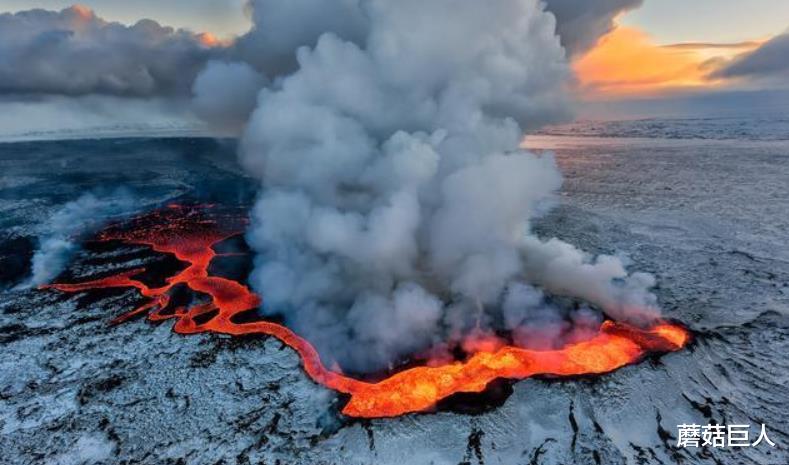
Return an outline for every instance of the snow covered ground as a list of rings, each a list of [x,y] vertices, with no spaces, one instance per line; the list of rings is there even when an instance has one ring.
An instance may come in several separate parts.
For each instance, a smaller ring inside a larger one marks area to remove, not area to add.
[[[555,150],[566,179],[560,205],[536,226],[543,235],[555,235],[590,251],[627,254],[634,268],[659,276],[658,294],[666,316],[680,320],[697,332],[696,342],[687,350],[648,360],[602,377],[564,381],[532,379],[517,383],[505,405],[477,415],[444,412],[373,421],[350,421],[337,415],[337,398],[302,375],[296,354],[275,341],[256,338],[232,339],[214,335],[183,337],[171,333],[168,324],[157,326],[138,321],[111,328],[106,321],[134,303],[134,292],[118,292],[99,299],[11,289],[17,276],[2,274],[7,289],[0,292],[0,464],[144,463],[149,464],[523,464],[750,464],[783,465],[789,463],[789,359],[789,142],[782,140],[708,140],[677,138],[570,137],[563,135],[530,137],[527,146]],[[205,140],[138,140],[0,144],[0,258],[7,269],[13,253],[29,247],[37,226],[61,204],[98,185],[127,184],[145,202],[154,203],[184,194],[206,197],[236,195],[240,201],[251,195],[232,158],[232,147]],[[676,447],[678,424],[751,424],[753,436],[763,422],[777,447],[683,449]],[[72,275],[90,272],[91,257],[84,251],[73,260]]]

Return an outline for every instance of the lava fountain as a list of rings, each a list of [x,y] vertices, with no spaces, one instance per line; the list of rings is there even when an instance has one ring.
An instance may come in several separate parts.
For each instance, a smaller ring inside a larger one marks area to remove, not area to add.
[[[103,242],[120,241],[127,244],[148,246],[158,253],[172,254],[187,266],[169,278],[161,288],[148,285],[139,278],[147,269],[139,268],[96,280],[72,284],[53,284],[43,288],[70,293],[112,288],[136,288],[146,300],[144,304],[112,320],[114,324],[122,323],[136,316],[146,314],[149,321],[175,320],[174,331],[180,334],[216,333],[231,335],[265,335],[275,337],[298,353],[306,373],[315,382],[350,397],[342,412],[347,416],[363,418],[393,417],[409,413],[428,411],[440,401],[458,393],[481,393],[496,379],[520,380],[537,375],[562,377],[607,373],[636,362],[651,353],[663,353],[681,350],[690,340],[690,333],[680,325],[662,321],[646,329],[610,321],[603,322],[595,336],[587,340],[570,344],[556,350],[531,350],[509,345],[480,345],[480,349],[466,358],[437,366],[419,366],[398,372],[378,382],[367,382],[344,375],[336,369],[328,369],[313,346],[284,325],[249,317],[261,304],[261,298],[238,281],[210,275],[209,266],[214,259],[222,255],[214,250],[216,245],[243,232],[247,224],[243,214],[217,214],[212,206],[172,206],[134,219],[127,225],[112,226],[101,233],[96,240]],[[210,297],[210,301],[190,306],[176,306],[171,297],[172,289],[181,285]]]

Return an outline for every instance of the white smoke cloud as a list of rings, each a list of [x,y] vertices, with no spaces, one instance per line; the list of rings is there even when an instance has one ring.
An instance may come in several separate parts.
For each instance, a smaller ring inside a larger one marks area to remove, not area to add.
[[[249,32],[241,36],[222,53],[228,59],[247,63],[259,73],[274,80],[292,73],[300,67],[296,51],[302,47],[313,49],[324,34],[332,34],[343,41],[362,46],[366,43],[372,27],[368,0],[293,0],[289,2],[278,0],[249,0],[248,5],[253,25]],[[554,16],[554,22],[547,16],[542,17],[543,27],[554,29],[570,57],[577,57],[594,46],[597,40],[615,27],[614,18],[623,12],[640,6],[644,0],[608,0],[591,2],[584,0],[543,0],[540,5]],[[236,115],[247,112],[247,105],[241,104],[234,108],[227,104],[212,112],[210,106],[198,112],[201,117],[222,129],[239,126],[235,122],[229,125],[220,123],[223,119],[234,120]],[[506,111],[515,111],[519,105],[514,105]],[[229,96],[228,102],[236,100],[236,96]],[[298,27],[294,27],[294,18],[298,18]],[[203,94],[207,95],[212,88],[206,88]],[[510,105],[508,100],[500,105]]]
[[[75,252],[79,250],[77,236],[94,231],[112,217],[130,213],[136,208],[137,202],[131,194],[124,190],[120,189],[110,193],[99,195],[92,193],[85,193],[77,199],[66,204],[52,216],[42,228],[39,238],[39,247],[34,254],[32,261],[32,275],[29,281],[20,287],[26,287],[37,286],[49,283],[61,273]]]
[[[521,283],[513,283],[508,287],[501,306],[501,311],[504,322],[504,327],[512,332],[514,341],[517,345],[528,348],[545,350],[560,348],[567,344],[588,338],[596,334],[603,316],[598,312],[588,307],[584,306],[577,310],[563,307],[552,302],[543,291],[527,284]]]
[[[256,34],[280,35],[262,26],[273,22],[282,35],[269,52],[261,35],[255,69],[265,70],[273,80],[260,93],[241,142],[241,163],[261,181],[263,188],[247,239],[259,254],[251,282],[264,297],[266,313],[283,315],[292,327],[318,346],[322,353],[357,371],[376,370],[446,337],[489,326],[502,317],[524,344],[543,346],[577,338],[600,321],[600,314],[586,307],[571,313],[545,296],[565,296],[590,302],[617,318],[642,320],[656,315],[651,276],[629,273],[616,257],[593,257],[555,238],[544,242],[532,235],[529,221],[548,210],[562,178],[551,155],[535,155],[518,149],[524,132],[567,116],[570,108],[566,90],[571,74],[551,16],[534,0],[502,0],[494,3],[469,0],[337,0],[332,2],[261,0],[254,3],[257,26],[245,40],[253,41]],[[515,289],[530,289],[541,296],[532,304]],[[544,343],[535,342],[536,327],[542,329]],[[528,312],[517,318],[519,304]],[[546,332],[549,322],[557,330]]]
[[[544,241],[530,235],[524,239],[521,245],[525,256],[524,265],[525,276],[531,282],[539,285],[553,294],[574,297],[596,305],[604,309],[608,315],[615,319],[643,323],[659,316],[659,310],[655,296],[648,290],[656,285],[653,275],[642,273],[628,273],[623,260],[617,257],[604,255],[592,256],[567,243],[555,238]]]
[[[254,105],[254,95],[267,84],[266,77],[274,80],[290,74],[300,68],[296,51],[301,47],[314,48],[321,36],[329,32],[341,40],[361,46],[366,44],[372,27],[369,0],[249,0],[249,10],[253,25],[250,31],[233,40],[220,42],[208,34],[198,34],[161,25],[148,18],[130,26],[106,21],[86,7],[77,5],[58,12],[38,9],[0,15],[0,95],[12,97],[27,96],[93,96],[98,95],[141,98],[167,98],[174,106],[183,107],[182,100],[194,97],[192,108],[194,113],[222,133],[238,135]],[[570,56],[577,56],[593,45],[599,37],[614,28],[613,18],[623,11],[639,6],[642,0],[545,0],[542,6],[555,16],[555,22],[545,15],[541,21],[546,28],[555,29]],[[511,106],[509,98],[491,104],[508,114],[523,108],[522,102]]]
[[[145,19],[131,26],[104,21],[84,6],[74,6],[58,12],[35,9],[12,14],[0,14],[0,94],[41,94],[78,95],[99,94],[129,96],[188,95],[193,80],[211,54],[215,53],[207,36],[162,26],[154,21]]]
[[[239,133],[256,106],[256,97],[261,88],[266,84],[266,78],[245,62],[232,62],[210,61],[196,79],[192,89],[194,96],[192,101],[195,112],[198,116],[219,130],[231,133]]]
[[[249,0],[249,8],[252,17],[253,27],[248,33],[240,37],[234,47],[235,51],[241,59],[252,64],[255,68],[269,76],[276,76],[294,71],[297,67],[294,51],[303,46],[313,47],[322,34],[331,33],[343,39],[358,43],[366,37],[369,26],[367,18],[363,11],[363,4],[367,0],[293,0],[286,2],[279,0]],[[294,18],[299,18],[297,27],[293,22]]]

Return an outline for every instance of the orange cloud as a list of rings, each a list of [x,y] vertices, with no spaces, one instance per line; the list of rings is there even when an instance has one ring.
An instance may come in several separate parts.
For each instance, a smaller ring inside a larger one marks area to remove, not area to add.
[[[71,9],[76,15],[85,20],[92,19],[94,16],[94,12],[88,6],[81,4],[76,4],[71,7]]]
[[[603,37],[596,47],[579,59],[573,65],[579,80],[582,94],[588,98],[619,96],[648,96],[664,93],[668,91],[718,86],[723,83],[719,80],[712,80],[708,77],[711,71],[738,54],[757,48],[764,41],[758,41],[730,44],[687,43],[664,46],[654,44],[646,33],[631,27],[620,27]]]

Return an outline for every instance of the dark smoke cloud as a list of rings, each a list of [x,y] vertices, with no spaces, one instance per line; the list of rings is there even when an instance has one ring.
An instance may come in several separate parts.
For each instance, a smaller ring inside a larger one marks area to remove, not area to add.
[[[611,31],[615,26],[613,19],[621,13],[639,7],[643,4],[643,0],[544,0],[547,10],[555,15],[557,23],[557,32],[561,38],[562,43],[571,57],[581,54],[594,46],[600,37]]]
[[[789,85],[789,32],[773,38],[754,51],[747,53],[713,73],[712,77],[721,78],[734,78],[745,77],[759,79],[774,80],[785,85]]]
[[[92,94],[129,96],[188,95],[194,78],[214,51],[206,41],[208,37],[162,26],[151,20],[142,20],[132,26],[104,21],[86,7],[76,6],[57,12],[36,9],[17,13],[0,15],[0,94],[57,94],[74,96]]]

